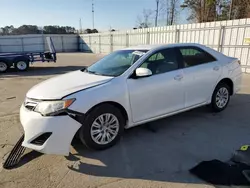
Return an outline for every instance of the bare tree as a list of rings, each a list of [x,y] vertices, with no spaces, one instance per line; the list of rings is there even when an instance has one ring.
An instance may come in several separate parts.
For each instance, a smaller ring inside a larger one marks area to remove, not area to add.
[[[250,0],[184,0],[184,2],[182,6],[184,8],[188,8],[191,12],[191,13],[187,20],[192,20],[198,22],[208,22],[217,20],[238,19],[245,18],[249,16],[248,14],[250,10]]]
[[[159,8],[160,13],[164,18],[165,16],[166,24],[167,25],[173,25],[176,21],[178,19],[176,19],[178,11],[178,7],[180,6],[179,4],[179,0],[161,0],[160,3],[160,10]]]
[[[150,20],[153,13],[153,11],[148,9],[143,9],[142,15],[137,16],[137,27],[140,28],[147,28],[151,26],[151,24]]]
[[[154,25],[156,28],[159,24],[159,16],[160,16],[165,20],[165,24],[163,25],[173,25],[176,21],[178,19],[176,19],[178,11],[178,7],[180,6],[179,1],[181,0],[155,0],[156,4],[156,10],[144,9],[142,15],[139,15],[137,18],[137,26],[140,28],[146,28],[150,26],[151,24],[150,19],[151,21],[151,17],[155,12],[154,23],[155,21]]]
[[[178,0],[170,0],[170,25],[173,25],[176,20],[175,21],[177,10]]]
[[[215,21],[216,19],[217,14],[216,11],[216,7],[219,0],[184,0],[184,4],[182,6],[183,8],[187,8],[191,11],[191,15],[187,18],[187,20],[191,20],[201,23],[199,22],[204,22]],[[224,0],[222,1],[226,1],[228,0]]]
[[[229,14],[229,19],[240,19],[249,17],[250,5],[250,0],[231,0],[231,2],[230,6],[231,10]]]

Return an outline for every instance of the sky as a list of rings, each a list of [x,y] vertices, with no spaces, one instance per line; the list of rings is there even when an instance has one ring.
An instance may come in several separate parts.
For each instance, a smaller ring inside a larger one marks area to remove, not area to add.
[[[82,21],[82,28],[92,28],[92,0],[1,0],[0,5],[0,10],[1,14],[0,19],[0,27],[8,25],[12,25],[16,27],[20,26],[24,24],[29,25],[35,25],[42,26],[49,25],[72,26],[79,30],[80,17]],[[111,27],[118,30],[126,29],[130,29],[136,26],[137,16],[141,14],[144,8],[147,9],[151,9],[155,10],[155,0],[94,0],[95,18],[95,28],[102,30],[107,30]],[[185,19],[180,19],[181,23],[185,22]]]

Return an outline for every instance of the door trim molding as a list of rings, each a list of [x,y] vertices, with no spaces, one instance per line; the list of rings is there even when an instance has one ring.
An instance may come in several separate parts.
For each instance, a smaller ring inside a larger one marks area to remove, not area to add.
[[[128,128],[133,127],[138,125],[153,121],[164,118],[170,116],[183,112],[196,108],[207,105],[208,103],[209,102],[205,102],[195,105],[192,106],[187,108],[184,108],[180,110],[175,111],[165,114],[151,118],[137,122],[129,126],[126,127]]]

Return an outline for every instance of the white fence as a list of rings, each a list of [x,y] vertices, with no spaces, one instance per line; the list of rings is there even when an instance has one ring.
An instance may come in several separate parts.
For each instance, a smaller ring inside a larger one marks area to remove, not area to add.
[[[15,36],[0,36],[0,53],[5,52],[40,52],[49,51],[48,47],[46,37],[49,36],[51,37],[57,52],[71,52],[78,51],[78,43],[79,43],[78,39],[79,39],[78,35],[19,35]]]
[[[201,23],[180,25],[160,27],[142,29],[113,32],[94,34],[90,34],[80,35],[79,45],[80,51],[91,51],[95,53],[109,53],[116,50],[126,47],[144,44],[183,43],[189,42],[200,43],[211,47],[227,55],[239,58],[242,64],[242,71],[250,73],[250,44],[245,43],[245,39],[250,37],[250,19],[241,19],[239,20],[223,21],[215,22]]]

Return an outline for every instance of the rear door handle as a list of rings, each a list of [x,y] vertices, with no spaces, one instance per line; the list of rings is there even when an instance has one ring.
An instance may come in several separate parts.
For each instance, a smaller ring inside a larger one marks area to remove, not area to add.
[[[214,71],[218,71],[219,70],[219,66],[215,66],[213,69]]]
[[[182,75],[178,75],[173,78],[178,81],[179,81],[183,79],[183,76]]]

